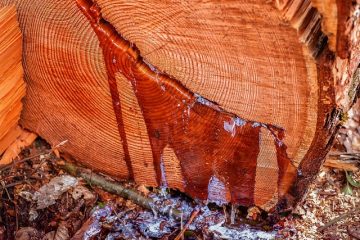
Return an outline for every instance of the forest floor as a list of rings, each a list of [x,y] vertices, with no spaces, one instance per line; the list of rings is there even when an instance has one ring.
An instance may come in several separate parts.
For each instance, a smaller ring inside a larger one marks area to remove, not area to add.
[[[356,171],[345,173],[344,170],[336,168],[329,168],[323,167],[316,180],[309,190],[304,203],[297,208],[292,215],[294,220],[290,223],[295,225],[297,239],[360,239],[360,184],[358,184],[360,177],[360,172],[358,167]],[[347,114],[347,120],[339,131],[336,141],[333,148],[328,157],[334,155],[343,162],[353,163],[359,167],[360,155],[360,100],[359,100]],[[330,225],[334,219],[337,220],[335,224]]]
[[[297,207],[294,212],[276,219],[257,208],[234,208],[230,206],[222,207],[195,201],[178,192],[167,189],[149,188],[126,182],[120,184],[139,193],[145,200],[140,197],[134,198],[140,205],[117,195],[107,192],[78,176],[74,177],[64,170],[65,162],[54,153],[49,145],[41,139],[37,139],[31,146],[23,150],[15,162],[7,166],[0,166],[0,184],[2,200],[0,204],[0,239],[19,239],[23,240],[42,239],[55,240],[78,239],[238,239],[360,239],[360,175],[360,171],[345,173],[344,169],[324,167],[311,187],[303,204]],[[357,106],[358,111],[352,110],[349,114],[349,119],[340,131],[333,153],[343,153],[339,157],[358,164],[360,148],[360,102]],[[111,183],[112,180],[104,176],[100,176]]]

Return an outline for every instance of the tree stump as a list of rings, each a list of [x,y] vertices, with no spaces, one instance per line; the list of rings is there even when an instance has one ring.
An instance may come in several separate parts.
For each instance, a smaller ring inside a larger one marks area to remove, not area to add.
[[[20,136],[22,132],[20,127],[18,127],[22,105],[21,99],[25,96],[25,83],[23,77],[23,71],[21,63],[22,50],[21,37],[21,32],[16,17],[16,9],[14,6],[0,7],[0,87],[0,155],[4,152],[6,148],[16,140]]]
[[[267,1],[195,1],[55,0],[0,0],[0,5],[16,4],[23,36],[23,63],[28,90],[21,122],[24,127],[35,132],[54,145],[68,139],[67,145],[62,150],[65,157],[75,160],[92,169],[106,173],[118,179],[128,179],[150,186],[164,186],[179,189],[192,197],[222,203],[229,202],[246,206],[256,205],[268,211],[290,208],[302,199],[308,186],[317,174],[325,156],[330,148],[343,113],[349,108],[357,94],[359,79],[358,75],[359,51],[358,5],[349,1],[289,0]]]

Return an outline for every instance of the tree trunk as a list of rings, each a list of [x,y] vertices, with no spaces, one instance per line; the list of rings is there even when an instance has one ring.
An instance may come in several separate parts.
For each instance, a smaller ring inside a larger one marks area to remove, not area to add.
[[[358,38],[359,32],[357,14],[358,6],[350,1],[327,1],[291,0],[265,1],[200,1],[50,0],[0,0],[0,6],[15,3],[24,37],[23,62],[28,89],[21,124],[54,144],[68,140],[62,151],[67,158],[72,158],[94,170],[106,173],[120,179],[130,179],[142,184],[176,188],[196,198],[219,202],[230,202],[247,206],[256,205],[266,210],[285,209],[291,207],[302,198],[309,184],[316,175],[331,145],[343,112],[349,108],[357,93],[359,79],[356,70],[360,61]]]

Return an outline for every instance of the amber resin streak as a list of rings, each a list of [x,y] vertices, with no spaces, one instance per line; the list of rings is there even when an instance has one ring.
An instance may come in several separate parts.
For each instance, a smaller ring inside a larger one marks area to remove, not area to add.
[[[121,74],[130,82],[140,107],[145,121],[152,152],[155,171],[158,185],[178,188],[193,197],[213,201],[231,202],[247,206],[254,204],[254,195],[257,160],[260,150],[261,138],[263,134],[271,134],[275,146],[278,168],[278,188],[279,200],[294,180],[295,171],[288,168],[294,168],[286,152],[287,148],[283,141],[285,134],[285,129],[269,124],[248,120],[225,111],[216,104],[187,89],[177,80],[160,71],[155,67],[144,61],[135,45],[123,38],[110,23],[103,19],[101,15],[101,10],[93,1],[77,0],[78,7],[87,18],[98,38],[102,49],[107,71],[109,85],[120,136],[125,157],[130,179],[134,179],[134,173],[129,152],[129,145],[124,127],[122,108],[116,78],[117,74]],[[167,182],[167,178],[164,167],[163,156],[165,148],[173,151],[180,163],[181,171],[181,185],[173,186]]]

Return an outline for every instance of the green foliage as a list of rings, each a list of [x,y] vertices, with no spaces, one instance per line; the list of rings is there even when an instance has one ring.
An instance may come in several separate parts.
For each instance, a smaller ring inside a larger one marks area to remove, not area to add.
[[[350,172],[345,171],[346,177],[346,184],[343,189],[342,192],[347,195],[352,195],[353,192],[352,187],[358,188],[359,186],[360,188],[360,182],[355,181],[352,176],[352,173]]]
[[[98,201],[97,204],[97,205],[99,208],[103,208],[107,205],[103,202]]]
[[[349,118],[348,113],[347,112],[343,113],[345,112],[341,112],[339,117],[341,124],[345,124]]]
[[[342,190],[342,192],[346,195],[352,195],[353,193],[351,185],[347,182],[345,186]]]
[[[345,170],[347,182],[352,186],[357,188],[360,187],[360,182],[355,181],[352,177],[352,173],[351,172],[349,173],[346,171]]]

